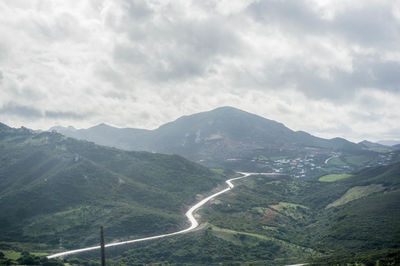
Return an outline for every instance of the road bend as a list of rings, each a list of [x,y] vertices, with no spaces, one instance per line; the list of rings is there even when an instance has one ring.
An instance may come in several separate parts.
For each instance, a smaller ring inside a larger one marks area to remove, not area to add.
[[[111,247],[145,241],[157,239],[186,233],[191,231],[195,229],[199,226],[199,222],[195,219],[194,214],[201,207],[212,199],[234,188],[232,181],[240,179],[245,178],[251,175],[277,175],[273,173],[250,173],[240,172],[242,176],[234,178],[229,179],[225,181],[227,183],[228,187],[222,190],[203,199],[191,207],[185,214],[191,224],[188,228],[175,232],[164,234],[148,237],[107,244],[106,243],[105,247]],[[100,246],[93,246],[90,247],[72,250],[58,253],[47,256],[48,259],[56,258],[95,250],[100,249]]]

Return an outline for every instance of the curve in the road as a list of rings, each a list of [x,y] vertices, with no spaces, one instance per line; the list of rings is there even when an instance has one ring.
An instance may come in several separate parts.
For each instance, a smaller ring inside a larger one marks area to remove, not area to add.
[[[328,164],[329,161],[334,158],[338,157],[339,156],[336,155],[332,156],[328,158],[325,160],[325,164]]]
[[[232,183],[232,181],[244,178],[248,176],[257,174],[258,175],[275,175],[271,173],[239,173],[244,175],[242,176],[230,179],[225,181],[228,185],[228,187],[216,193],[205,198],[191,207],[185,214],[191,224],[189,227],[183,230],[171,233],[159,235],[143,238],[125,241],[107,244],[105,247],[110,247],[128,244],[150,240],[181,234],[186,233],[198,227],[199,225],[198,221],[194,217],[194,212],[204,205],[206,203],[212,199],[232,189],[234,186]],[[67,251],[47,256],[48,260],[49,259],[75,254],[100,249],[100,246],[93,246],[91,247],[85,248]]]

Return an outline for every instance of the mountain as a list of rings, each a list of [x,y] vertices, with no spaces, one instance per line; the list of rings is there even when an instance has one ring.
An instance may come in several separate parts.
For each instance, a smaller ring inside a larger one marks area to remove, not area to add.
[[[215,159],[226,159],[241,156],[247,153],[262,149],[274,152],[299,146],[322,147],[336,149],[360,149],[357,145],[349,142],[343,139],[337,139],[327,140],[315,137],[304,132],[295,132],[289,129],[282,124],[232,107],[223,107],[210,111],[182,117],[170,123],[168,123],[154,130],[152,139],[153,147],[162,152],[183,154],[189,158],[198,159],[205,159],[209,156]]]
[[[252,161],[260,156],[268,157],[291,156],[308,153],[328,154],[332,152],[344,152],[357,154],[365,152],[361,146],[341,138],[327,139],[319,138],[302,131],[292,131],[281,123],[231,107],[221,107],[210,111],[181,117],[154,130],[132,129],[119,129],[103,124],[87,129],[76,130],[72,128],[54,128],[52,129],[67,136],[93,141],[99,144],[129,150],[141,150],[171,154],[178,154],[208,166],[228,168],[231,161],[235,161],[235,170],[252,170],[256,167]]]
[[[372,142],[365,140],[358,143],[358,145],[359,145],[365,149],[374,151],[381,152],[389,151],[393,150],[393,147],[385,145],[378,143]]]
[[[143,129],[123,128],[118,128],[107,125],[103,123],[96,126],[86,129],[76,129],[72,126],[66,127],[57,126],[52,128],[48,131],[55,131],[69,137],[95,142],[97,144],[127,150],[147,150],[145,149],[140,149],[140,142],[151,132],[148,130]]]
[[[381,141],[377,141],[377,143],[388,146],[400,145],[400,141],[398,140],[379,140]]]
[[[167,155],[144,152],[128,152],[66,137],[54,132],[37,133],[25,128],[14,129],[0,123],[0,241],[25,243],[49,250],[61,246],[67,248],[76,248],[97,243],[99,225],[104,225],[107,243],[117,239],[152,235],[176,230],[183,227],[187,222],[183,214],[190,204],[196,201],[196,195],[208,192],[226,178],[204,167],[176,155]]]

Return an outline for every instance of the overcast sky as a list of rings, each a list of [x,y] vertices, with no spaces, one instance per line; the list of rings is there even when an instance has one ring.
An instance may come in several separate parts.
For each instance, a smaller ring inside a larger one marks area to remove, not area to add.
[[[28,0],[0,0],[0,121],[14,127],[24,126],[36,129],[46,129],[55,125],[87,127],[103,122],[122,127],[155,128],[180,116],[230,105],[278,121],[295,130],[303,130],[322,137],[343,137],[355,141],[363,140],[400,139],[400,1],[394,0],[259,0],[192,0],[92,0],[88,1]]]

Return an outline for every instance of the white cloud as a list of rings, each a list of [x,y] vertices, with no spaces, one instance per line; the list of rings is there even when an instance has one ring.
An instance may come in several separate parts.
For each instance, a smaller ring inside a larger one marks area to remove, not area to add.
[[[0,35],[0,121],[16,126],[24,125],[35,128],[47,128],[55,124],[85,127],[102,122],[123,126],[152,128],[183,115],[207,110],[224,105],[232,105],[284,123],[289,127],[327,137],[342,136],[353,140],[368,139],[399,138],[400,112],[398,106],[400,90],[399,6],[396,1],[384,0],[355,1],[311,0],[287,1],[283,0],[245,1],[173,1],[95,0],[89,1],[15,0],[0,3]]]

